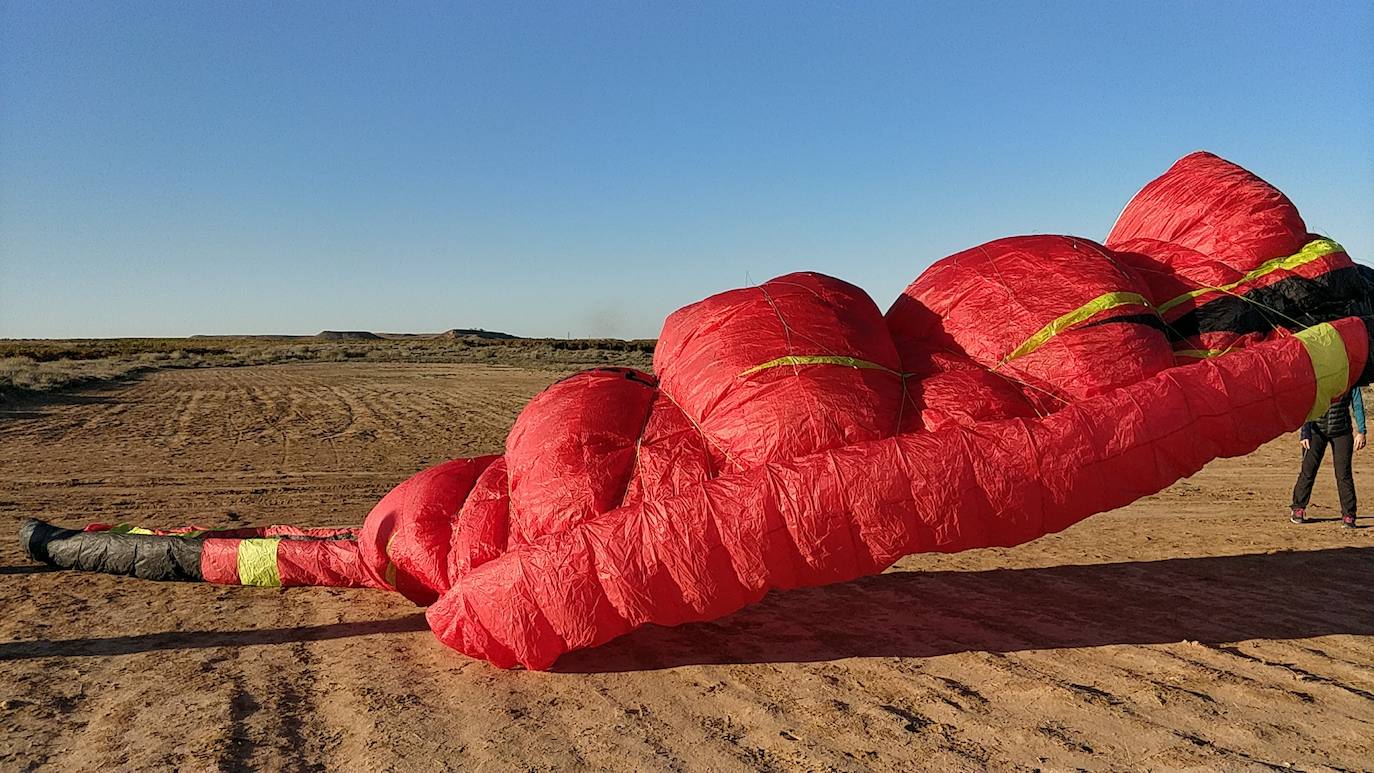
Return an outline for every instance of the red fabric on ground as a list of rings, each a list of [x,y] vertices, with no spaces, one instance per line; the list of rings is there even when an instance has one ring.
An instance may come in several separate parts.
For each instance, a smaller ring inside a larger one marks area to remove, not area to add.
[[[358,540],[295,540],[283,539],[277,547],[277,563],[281,586],[383,587],[374,582],[363,569]]]
[[[208,538],[203,541],[201,557],[201,569],[203,581],[211,583],[238,585],[237,551],[240,540],[235,538]]]

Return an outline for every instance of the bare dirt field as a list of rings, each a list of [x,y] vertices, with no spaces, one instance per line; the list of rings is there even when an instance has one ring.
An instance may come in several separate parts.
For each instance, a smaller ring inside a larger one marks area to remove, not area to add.
[[[390,486],[429,463],[498,449],[516,412],[558,373],[485,365],[327,363],[158,371],[139,381],[0,409],[0,769],[145,770],[1063,770],[1362,770],[1374,767],[1374,529],[1342,531],[1334,519],[1334,486],[1324,469],[1313,511],[1325,521],[1300,527],[1287,524],[1284,508],[1298,461],[1295,438],[1279,440],[1247,458],[1223,461],[1157,496],[1017,549],[907,558],[886,574],[841,586],[785,593],[723,621],[670,629],[652,628],[563,660],[554,673],[503,672],[447,649],[430,636],[420,611],[385,593],[328,589],[265,589],[151,582],[44,570],[25,559],[12,535],[21,517],[33,515],[66,525],[92,522],[353,525]],[[1374,498],[1373,449],[1357,456],[1357,478]]]

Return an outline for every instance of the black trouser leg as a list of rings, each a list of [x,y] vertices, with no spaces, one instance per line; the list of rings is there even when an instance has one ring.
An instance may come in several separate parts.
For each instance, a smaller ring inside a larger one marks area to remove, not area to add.
[[[1353,445],[1353,434],[1344,434],[1330,439],[1333,456],[1333,464],[1342,515],[1356,516],[1357,506],[1357,501],[1352,469]]]
[[[1292,508],[1305,508],[1309,503],[1314,482],[1328,443],[1328,437],[1319,430],[1314,430],[1311,435],[1308,449],[1303,450],[1302,465],[1293,493]]]

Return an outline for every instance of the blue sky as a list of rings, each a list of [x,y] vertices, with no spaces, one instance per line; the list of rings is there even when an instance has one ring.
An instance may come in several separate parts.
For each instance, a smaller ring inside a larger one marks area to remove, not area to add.
[[[715,292],[802,268],[833,274],[865,287],[882,309],[930,262],[967,246],[1015,233],[1065,232],[1101,240],[1128,197],[1191,149],[1209,149],[1246,166],[1288,192],[1312,228],[1340,240],[1357,260],[1374,258],[1374,3],[658,3],[76,3],[4,0],[0,4],[0,337],[312,333],[323,328],[424,331],[477,326],[528,335],[652,337],[672,309]]]

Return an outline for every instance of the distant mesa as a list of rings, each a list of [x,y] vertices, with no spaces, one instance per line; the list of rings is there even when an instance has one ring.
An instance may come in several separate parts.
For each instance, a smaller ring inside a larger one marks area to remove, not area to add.
[[[520,337],[508,333],[478,329],[451,329],[437,335],[436,338],[453,339],[472,338],[502,340],[513,340]]]
[[[469,340],[474,339],[497,340],[515,340],[521,337],[502,332],[479,329],[466,329],[457,328],[434,334],[422,333],[376,333],[364,331],[323,331],[314,337],[325,340],[413,340],[417,339],[430,340]]]
[[[333,331],[325,330],[316,335],[315,338],[326,340],[382,340],[382,337],[374,333],[365,331]]]

